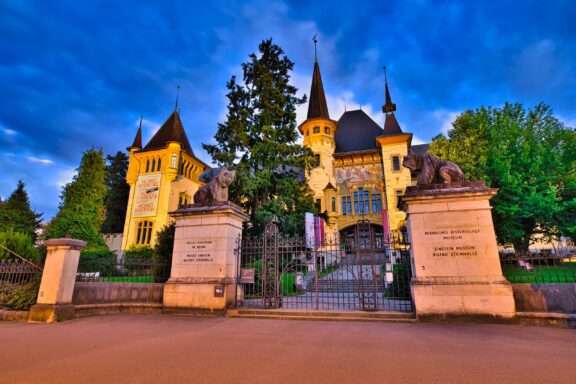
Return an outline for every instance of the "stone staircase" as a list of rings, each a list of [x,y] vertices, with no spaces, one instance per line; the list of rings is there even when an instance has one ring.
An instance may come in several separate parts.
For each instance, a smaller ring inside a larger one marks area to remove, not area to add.
[[[417,322],[413,313],[393,312],[375,312],[353,311],[308,311],[304,310],[300,311],[293,310],[273,309],[263,310],[265,309],[229,309],[226,313],[225,317],[234,318],[269,319],[274,320],[297,320],[320,321],[346,321],[365,322],[412,323]]]

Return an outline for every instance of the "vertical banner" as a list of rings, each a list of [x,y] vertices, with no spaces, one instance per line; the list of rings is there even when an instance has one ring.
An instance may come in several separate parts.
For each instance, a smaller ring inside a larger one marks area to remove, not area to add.
[[[139,176],[137,181],[133,205],[133,212],[132,216],[137,218],[146,217],[151,217],[156,216],[162,174],[153,174],[151,175],[143,175]]]
[[[314,217],[312,213],[306,212],[305,215],[305,232],[307,247],[310,248],[314,248],[315,246],[315,224]]]
[[[320,247],[324,245],[324,219],[320,217],[314,217],[314,235],[315,245],[316,247]]]
[[[382,221],[384,236],[384,241],[386,244],[390,243],[390,230],[388,216],[388,210],[383,208],[381,212],[382,214]]]

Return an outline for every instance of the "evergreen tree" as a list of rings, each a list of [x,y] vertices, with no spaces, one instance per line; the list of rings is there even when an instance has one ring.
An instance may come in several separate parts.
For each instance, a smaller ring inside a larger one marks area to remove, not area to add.
[[[56,238],[68,236],[86,241],[92,246],[105,245],[99,230],[104,218],[104,203],[106,195],[106,169],[102,150],[90,149],[84,153],[81,162],[71,183],[67,184],[63,189],[58,213],[49,224],[46,230],[46,238]]]
[[[37,237],[36,231],[40,228],[41,218],[42,214],[35,212],[31,207],[28,195],[25,189],[25,185],[22,180],[19,180],[16,188],[5,202],[0,202],[0,231],[6,231],[11,229],[15,232],[23,233],[30,237],[34,242]]]
[[[248,62],[243,64],[243,84],[238,84],[234,75],[227,84],[229,101],[226,122],[219,124],[214,145],[202,144],[205,149],[219,165],[236,168],[236,178],[230,188],[230,199],[243,207],[250,216],[255,231],[260,231],[268,218],[273,215],[279,216],[282,232],[299,233],[303,231],[304,212],[314,210],[313,199],[305,183],[303,175],[316,161],[311,150],[297,143],[298,135],[296,128],[296,107],[307,100],[296,96],[297,89],[290,83],[290,73],[294,64],[284,55],[284,51],[269,39],[260,43],[258,54],[250,54]]]
[[[126,175],[128,167],[129,158],[124,152],[118,151],[115,156],[107,155],[106,176],[107,193],[106,202],[106,217],[101,229],[102,233],[119,233],[123,232],[127,207],[130,188],[126,181]]]
[[[573,130],[565,127],[552,113],[550,107],[541,103],[532,110],[527,111],[519,104],[506,104],[500,108],[483,108],[465,112],[457,118],[447,138],[443,136],[435,138],[430,148],[431,153],[459,164],[469,180],[484,179],[490,187],[499,188],[498,194],[491,200],[495,229],[499,243],[513,246],[518,252],[526,252],[535,234],[550,239],[563,235],[574,235],[574,222],[576,207],[576,136]]]

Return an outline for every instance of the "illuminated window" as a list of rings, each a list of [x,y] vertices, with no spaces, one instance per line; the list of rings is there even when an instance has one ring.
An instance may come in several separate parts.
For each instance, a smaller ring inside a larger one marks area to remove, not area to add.
[[[177,156],[174,152],[171,157],[170,168],[176,168],[177,160]]]
[[[382,210],[381,194],[372,194],[372,212],[375,213],[380,213]]]
[[[142,221],[138,223],[136,240],[136,244],[141,245],[149,245],[151,241],[152,230],[153,224],[151,221]]]
[[[368,214],[370,213],[369,206],[369,192],[363,188],[359,188],[358,190],[354,192],[354,206],[356,214],[360,214],[364,213]]]
[[[320,127],[313,127],[313,133],[315,134],[320,133]]]
[[[345,215],[352,215],[351,200],[350,196],[344,196],[341,198],[342,208],[342,214]]]
[[[399,171],[400,169],[400,161],[399,156],[393,156],[392,159],[393,170],[395,171]]]

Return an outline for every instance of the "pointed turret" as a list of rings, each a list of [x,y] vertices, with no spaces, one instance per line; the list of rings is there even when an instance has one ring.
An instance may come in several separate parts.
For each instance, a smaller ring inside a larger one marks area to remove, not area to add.
[[[396,109],[396,104],[392,103],[387,81],[386,71],[386,67],[384,67],[385,79],[385,103],[382,107],[382,110],[386,115],[383,132],[383,135],[391,135],[402,134],[403,132],[398,123],[395,117],[394,112]]]
[[[144,148],[144,150],[155,150],[164,148],[168,143],[173,142],[180,143],[182,147],[182,150],[193,156],[193,152],[179,116],[179,112],[175,110],[147,144]]]
[[[134,140],[131,146],[126,149],[129,151],[133,149],[141,149],[142,147],[142,116],[141,116],[138,130]]]

